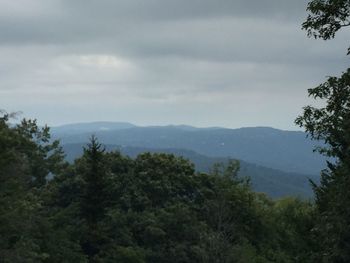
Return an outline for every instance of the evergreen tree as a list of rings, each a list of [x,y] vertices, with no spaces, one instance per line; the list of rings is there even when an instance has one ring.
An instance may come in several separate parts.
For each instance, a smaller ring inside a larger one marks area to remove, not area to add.
[[[84,162],[79,165],[77,169],[81,169],[81,175],[84,182],[85,188],[82,195],[81,200],[81,215],[87,222],[90,225],[96,224],[103,216],[105,207],[106,199],[105,193],[107,173],[105,157],[105,150],[99,142],[95,136],[92,136],[87,148],[84,149],[84,153],[83,158]]]
[[[77,166],[78,174],[82,178],[83,182],[82,193],[80,201],[81,217],[84,221],[86,223],[85,236],[82,241],[82,247],[85,253],[89,258],[91,262],[94,262],[94,256],[99,253],[100,247],[103,242],[103,234],[99,226],[99,222],[104,218],[106,207],[108,201],[107,190],[108,166],[106,160],[105,150],[94,135],[92,136],[87,148],[85,148],[83,157]]]

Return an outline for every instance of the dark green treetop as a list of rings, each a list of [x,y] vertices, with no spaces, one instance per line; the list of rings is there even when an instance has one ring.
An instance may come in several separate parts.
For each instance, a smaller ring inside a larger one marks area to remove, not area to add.
[[[350,25],[350,0],[313,0],[308,3],[307,9],[310,13],[305,21],[302,25],[303,29],[307,30],[309,36],[326,40],[330,39],[335,37],[335,33],[342,28]]]

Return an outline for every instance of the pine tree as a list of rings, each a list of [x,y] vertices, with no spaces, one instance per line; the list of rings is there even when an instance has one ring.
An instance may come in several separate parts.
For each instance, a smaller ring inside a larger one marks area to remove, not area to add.
[[[81,218],[86,222],[86,231],[85,240],[82,240],[82,247],[85,253],[89,258],[92,263],[95,255],[100,251],[100,246],[103,242],[102,232],[99,228],[99,222],[104,218],[107,199],[106,193],[108,172],[106,158],[105,150],[94,135],[92,136],[89,145],[88,143],[88,148],[84,149],[83,162],[79,164],[77,169],[80,169],[81,175],[84,182],[83,191],[80,202],[81,214]]]

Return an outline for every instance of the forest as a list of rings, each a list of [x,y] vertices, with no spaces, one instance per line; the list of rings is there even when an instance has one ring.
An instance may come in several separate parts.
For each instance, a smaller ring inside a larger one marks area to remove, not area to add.
[[[35,121],[25,120],[13,128],[9,123],[8,114],[1,117],[1,173],[0,254],[3,262],[308,262],[314,244],[310,234],[314,224],[313,216],[315,212],[312,203],[293,198],[287,198],[275,201],[262,194],[254,193],[250,188],[248,178],[238,178],[239,163],[233,161],[227,166],[215,165],[210,174],[196,173],[193,164],[180,157],[169,154],[155,153],[144,153],[132,159],[117,152],[106,152],[94,136],[84,150],[83,156],[70,164],[66,163],[58,141],[50,142],[49,128],[39,128]]]
[[[1,111],[0,118],[0,263],[25,262],[110,262],[133,263],[149,262],[156,263],[216,262],[220,263],[249,262],[263,263],[274,262],[280,263],[301,262],[346,263],[350,261],[350,68],[339,77],[329,77],[326,82],[308,90],[309,96],[324,103],[320,107],[306,106],[294,123],[304,129],[312,139],[323,142],[324,146],[315,149],[315,154],[321,154],[333,158],[334,162],[327,162],[327,168],[321,171],[320,182],[310,181],[314,192],[314,198],[309,200],[292,197],[274,199],[263,193],[253,192],[249,177],[239,176],[240,163],[232,159],[227,165],[216,163],[208,173],[196,171],[194,164],[182,157],[164,153],[144,153],[132,158],[115,151],[107,151],[94,135],[84,148],[83,155],[72,162],[67,162],[60,141],[51,138],[49,126],[42,127],[34,120],[24,118],[16,123],[17,114]],[[313,0],[308,5],[309,16],[302,26],[309,36],[326,40],[334,38],[339,29],[349,26],[350,0]]]

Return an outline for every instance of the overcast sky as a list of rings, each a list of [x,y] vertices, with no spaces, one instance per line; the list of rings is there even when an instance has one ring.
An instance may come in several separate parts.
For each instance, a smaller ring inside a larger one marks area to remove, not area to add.
[[[142,125],[187,124],[198,126],[222,126],[226,127],[269,126],[284,129],[297,129],[293,122],[303,106],[311,102],[307,97],[307,89],[324,82],[327,76],[341,74],[349,65],[349,58],[345,56],[349,40],[349,32],[340,32],[334,41],[310,40],[301,29],[301,24],[307,15],[305,10],[307,1],[301,0],[51,0],[0,0],[0,108],[10,111],[22,111],[26,117],[38,118],[39,122],[54,125],[76,122],[95,121],[127,121]]]

